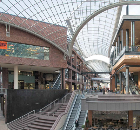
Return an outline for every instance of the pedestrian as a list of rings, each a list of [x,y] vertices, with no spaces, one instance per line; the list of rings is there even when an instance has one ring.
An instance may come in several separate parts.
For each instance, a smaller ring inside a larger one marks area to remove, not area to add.
[[[78,127],[79,126],[78,121],[77,119],[75,122],[75,127]]]

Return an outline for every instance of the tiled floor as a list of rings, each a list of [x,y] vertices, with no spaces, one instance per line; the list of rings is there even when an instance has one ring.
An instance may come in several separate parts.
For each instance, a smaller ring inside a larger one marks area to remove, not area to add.
[[[1,109],[1,102],[0,105],[0,130],[7,130],[7,127],[5,123],[5,118],[3,116]]]

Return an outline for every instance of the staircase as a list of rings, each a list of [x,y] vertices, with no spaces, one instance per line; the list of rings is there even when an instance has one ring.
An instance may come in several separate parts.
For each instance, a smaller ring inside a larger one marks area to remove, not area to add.
[[[67,104],[67,103],[60,103],[56,105],[55,108],[54,108],[49,111],[45,111],[44,113],[40,114],[36,114],[36,117],[39,117],[33,121],[25,128],[23,129],[26,130],[33,130],[31,129],[40,130],[50,130],[52,126],[57,118],[61,113],[65,112],[65,111]],[[48,113],[50,113],[49,115],[48,117]],[[54,109],[57,108],[56,110]]]
[[[69,130],[69,129],[74,127],[75,123],[76,120],[78,120],[78,118],[76,119],[76,117],[80,116],[79,115],[78,110],[80,106],[78,106],[82,104],[80,104],[81,100],[81,95],[78,95],[75,103],[73,108],[69,119],[67,124],[65,128],[65,130]],[[80,109],[81,109],[81,108],[80,107]]]
[[[71,94],[69,93],[60,100],[59,101],[57,100],[54,101],[45,107],[41,109],[40,110],[38,113],[31,114],[27,115],[26,113],[26,116],[22,118],[17,119],[19,120],[14,120],[14,121],[7,124],[8,128],[11,130],[19,129],[19,130],[23,129],[21,130],[50,130],[54,124],[60,114],[65,112],[67,105],[71,96]]]

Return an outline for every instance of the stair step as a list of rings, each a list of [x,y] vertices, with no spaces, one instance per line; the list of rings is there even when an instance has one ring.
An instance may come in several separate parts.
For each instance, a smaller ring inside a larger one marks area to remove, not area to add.
[[[51,124],[41,123],[35,122],[30,123],[33,125],[34,125],[46,127],[51,127],[53,125]]]
[[[50,130],[52,128],[50,127],[44,127],[33,125],[28,125],[29,128],[34,128],[40,130]]]

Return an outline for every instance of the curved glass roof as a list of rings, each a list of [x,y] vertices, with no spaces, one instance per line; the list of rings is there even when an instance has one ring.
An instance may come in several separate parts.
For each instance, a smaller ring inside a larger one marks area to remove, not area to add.
[[[89,15],[93,13],[97,10],[112,3],[120,2],[117,0],[31,0],[1,0],[0,5],[0,23],[10,24],[10,26],[14,26],[27,31],[36,35],[49,42],[60,49],[62,51],[67,54],[72,37],[75,32],[77,28]],[[74,46],[79,54],[81,54],[83,59],[97,55],[102,55],[108,57],[108,52],[112,39],[115,34],[114,28],[116,28],[118,24],[120,17],[121,7],[116,7],[105,11],[101,13],[94,18],[89,21],[81,30],[76,39]],[[89,60],[88,63],[94,71],[108,71],[109,69],[108,64],[100,60]]]

